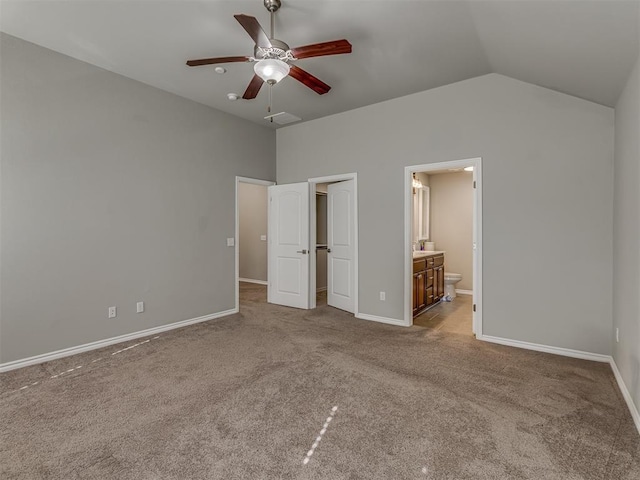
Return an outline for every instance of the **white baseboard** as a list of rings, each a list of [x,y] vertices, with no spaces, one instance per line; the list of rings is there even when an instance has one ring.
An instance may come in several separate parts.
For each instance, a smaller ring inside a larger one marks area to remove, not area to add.
[[[640,414],[631,396],[612,356],[593,353],[557,347],[543,345],[491,336],[482,335],[475,337],[480,340],[498,344],[537,351],[593,361],[605,363],[609,363],[612,369],[619,388],[628,407],[639,434],[640,434]]]
[[[522,341],[484,335],[478,335],[476,338],[483,341],[520,348],[548,353],[575,358],[593,361],[608,363],[610,362],[611,356],[570,349],[526,342]]]
[[[459,289],[457,289],[455,290],[456,294],[467,295],[473,295],[473,291],[471,290]]]
[[[0,373],[69,356],[119,343],[153,335],[186,326],[238,313],[238,308],[232,309],[172,323],[106,339],[35,356],[0,364]]]
[[[268,285],[268,283],[267,281],[259,280],[244,278],[239,278],[239,281],[244,282],[262,285]]]
[[[620,373],[613,357],[610,357],[610,364],[619,387],[629,409],[635,425],[640,435],[640,414],[632,398]]]
[[[411,326],[406,324],[404,320],[402,320],[391,318],[361,313],[355,315],[356,318],[366,320],[372,321],[399,326],[405,326],[403,327]]]

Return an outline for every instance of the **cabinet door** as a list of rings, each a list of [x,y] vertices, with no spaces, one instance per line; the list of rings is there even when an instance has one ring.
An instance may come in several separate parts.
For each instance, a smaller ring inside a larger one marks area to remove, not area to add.
[[[426,307],[426,295],[425,280],[425,276],[424,272],[420,272],[422,273],[417,274],[417,282],[415,291],[417,296],[417,306],[418,312]]]
[[[434,300],[439,301],[444,295],[444,266],[441,266],[434,268]]]
[[[418,274],[414,274],[413,277],[413,314],[415,315],[418,311]]]

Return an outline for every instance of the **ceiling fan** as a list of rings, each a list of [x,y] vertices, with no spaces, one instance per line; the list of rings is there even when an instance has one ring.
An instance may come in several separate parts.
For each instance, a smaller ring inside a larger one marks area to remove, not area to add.
[[[255,74],[243,95],[243,99],[254,99],[265,81],[270,87],[288,75],[310,88],[320,95],[325,94],[332,88],[319,79],[291,62],[306,58],[351,53],[352,45],[344,39],[291,48],[284,42],[274,38],[274,14],[281,6],[281,0],[264,0],[264,6],[270,13],[270,36],[268,37],[255,17],[241,14],[234,16],[241,25],[255,42],[254,57],[243,56],[221,57],[193,60],[185,62],[189,67],[234,62],[255,62],[254,69]]]

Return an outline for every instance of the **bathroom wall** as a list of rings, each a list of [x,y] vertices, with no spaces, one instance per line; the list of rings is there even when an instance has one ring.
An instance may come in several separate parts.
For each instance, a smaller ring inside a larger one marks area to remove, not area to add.
[[[239,229],[239,278],[244,279],[267,281],[267,241],[261,240],[261,236],[267,234],[267,186],[239,182],[238,187]]]
[[[462,274],[462,280],[456,285],[456,289],[473,290],[473,251],[472,247],[473,237],[473,172],[456,172],[430,175],[430,194],[431,198],[430,207],[430,236],[437,250],[445,250],[445,271],[458,273]]]

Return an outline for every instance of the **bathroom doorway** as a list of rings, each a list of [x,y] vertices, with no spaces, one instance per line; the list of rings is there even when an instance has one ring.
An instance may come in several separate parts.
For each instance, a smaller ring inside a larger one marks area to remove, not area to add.
[[[235,222],[235,305],[238,310],[242,298],[261,297],[266,301],[266,290],[268,269],[267,254],[267,212],[268,202],[267,190],[269,185],[275,185],[275,182],[236,176],[235,202],[236,200]],[[239,295],[242,283],[244,296]]]
[[[409,326],[414,324],[453,332],[480,335],[482,331],[481,238],[481,158],[461,160],[405,167],[405,320]]]

